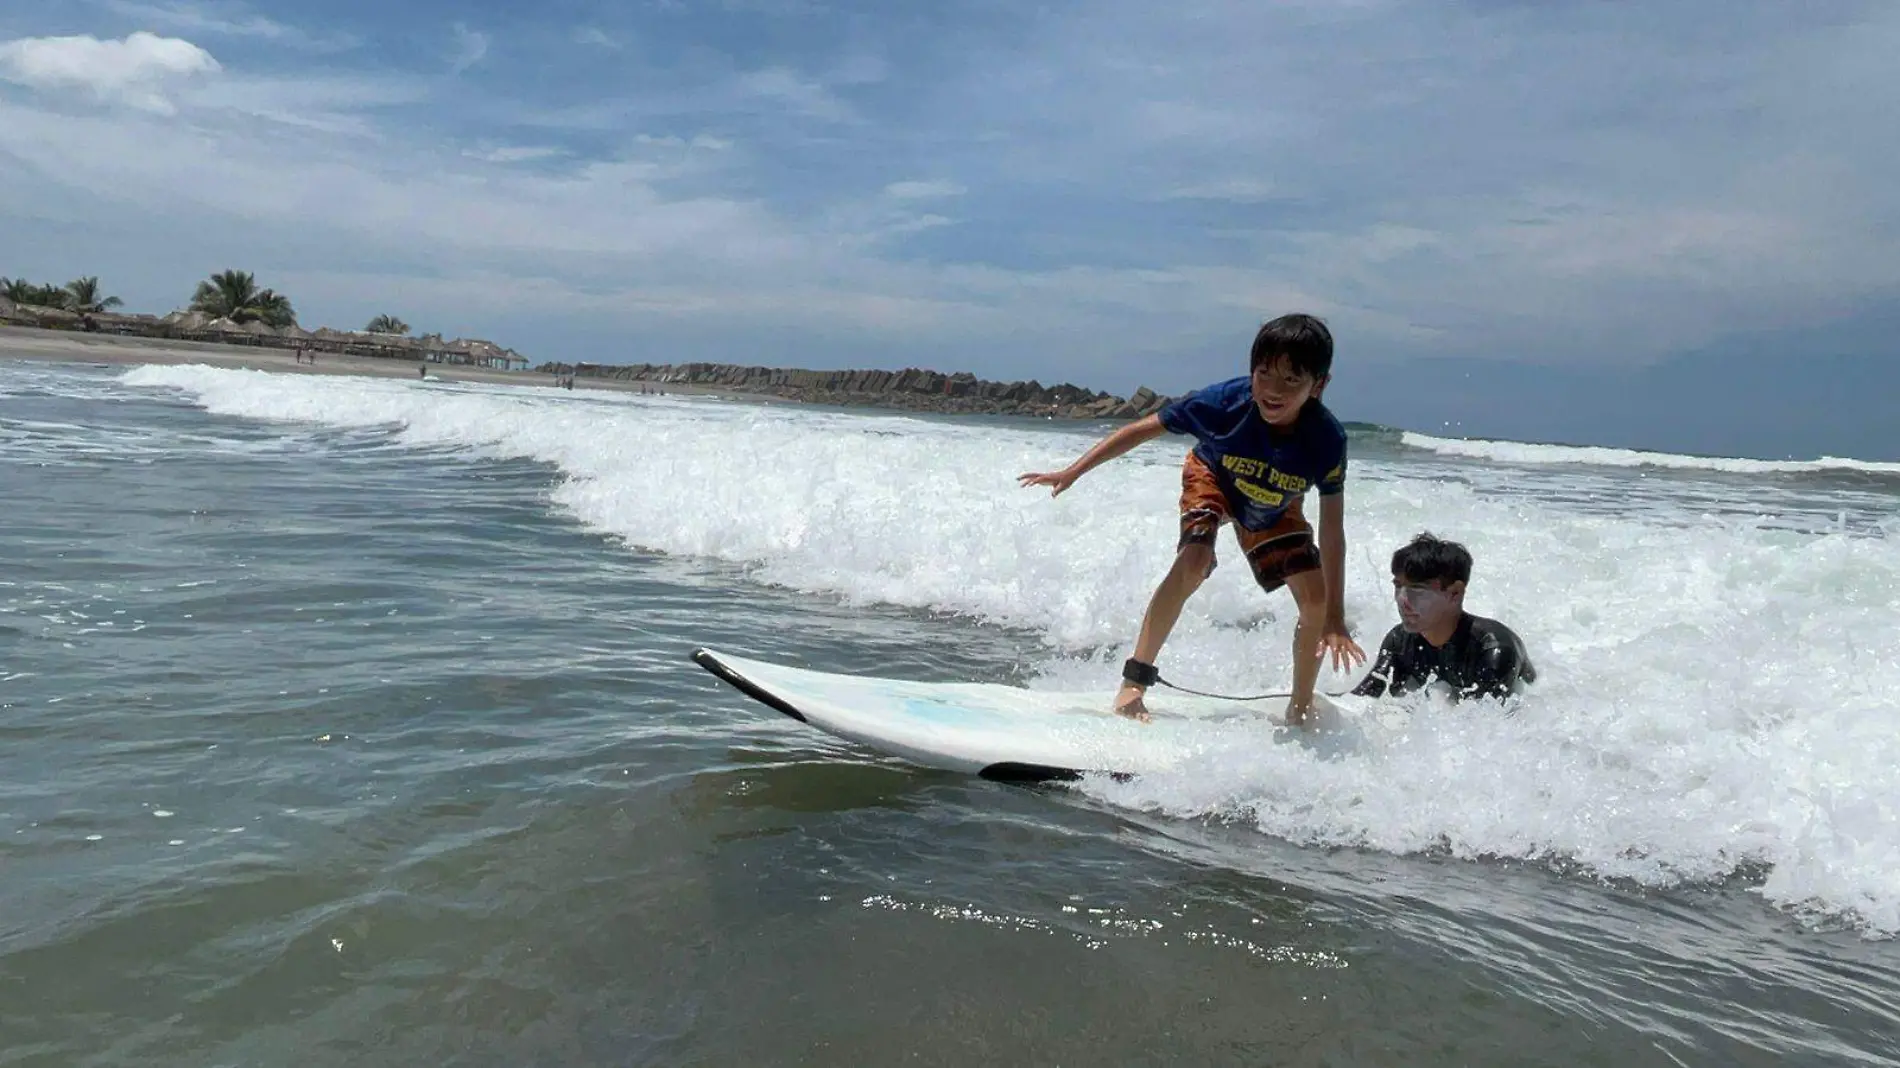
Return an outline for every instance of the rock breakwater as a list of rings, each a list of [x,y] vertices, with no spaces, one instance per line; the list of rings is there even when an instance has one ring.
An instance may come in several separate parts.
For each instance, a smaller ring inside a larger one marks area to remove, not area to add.
[[[1171,399],[1144,387],[1126,398],[1065,383],[1046,387],[1035,381],[996,382],[980,379],[967,371],[950,374],[921,369],[821,371],[708,363],[613,365],[549,363],[536,369],[560,375],[688,386],[812,403],[877,407],[942,413],[1016,415],[1076,419],[1132,419],[1154,413]]]

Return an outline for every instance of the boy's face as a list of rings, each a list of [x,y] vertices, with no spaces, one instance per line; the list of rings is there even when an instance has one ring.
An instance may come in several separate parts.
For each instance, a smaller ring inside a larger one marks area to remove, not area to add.
[[[1295,370],[1288,358],[1280,356],[1263,363],[1251,373],[1251,387],[1253,399],[1262,417],[1271,425],[1282,427],[1290,426],[1296,422],[1305,403],[1323,390],[1326,380]]]
[[[1458,613],[1462,611],[1462,597],[1465,587],[1463,582],[1416,581],[1395,573],[1393,577],[1394,597],[1402,625],[1407,632],[1417,633],[1456,619]]]

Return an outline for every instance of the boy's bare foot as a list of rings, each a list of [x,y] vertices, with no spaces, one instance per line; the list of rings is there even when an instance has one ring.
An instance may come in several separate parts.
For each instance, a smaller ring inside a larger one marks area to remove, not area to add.
[[[1142,722],[1150,722],[1151,716],[1144,704],[1145,688],[1131,683],[1124,683],[1117,695],[1114,704],[1114,711],[1118,714]]]

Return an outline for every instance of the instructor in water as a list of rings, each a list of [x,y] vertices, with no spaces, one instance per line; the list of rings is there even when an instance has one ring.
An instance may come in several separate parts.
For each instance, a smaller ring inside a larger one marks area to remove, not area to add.
[[[1384,639],[1370,674],[1351,692],[1362,696],[1402,695],[1419,689],[1436,679],[1448,685],[1454,700],[1471,697],[1503,698],[1518,692],[1537,677],[1521,639],[1501,622],[1466,613],[1462,601],[1472,569],[1472,556],[1462,545],[1423,533],[1395,552],[1390,565],[1400,621]]]

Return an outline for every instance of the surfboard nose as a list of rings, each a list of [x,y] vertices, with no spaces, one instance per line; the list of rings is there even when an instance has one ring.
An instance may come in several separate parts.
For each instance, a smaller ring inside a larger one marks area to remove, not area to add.
[[[718,654],[704,647],[694,649],[690,658],[701,667],[747,696],[799,722],[809,722],[808,718],[788,701],[762,687],[719,658]]]

